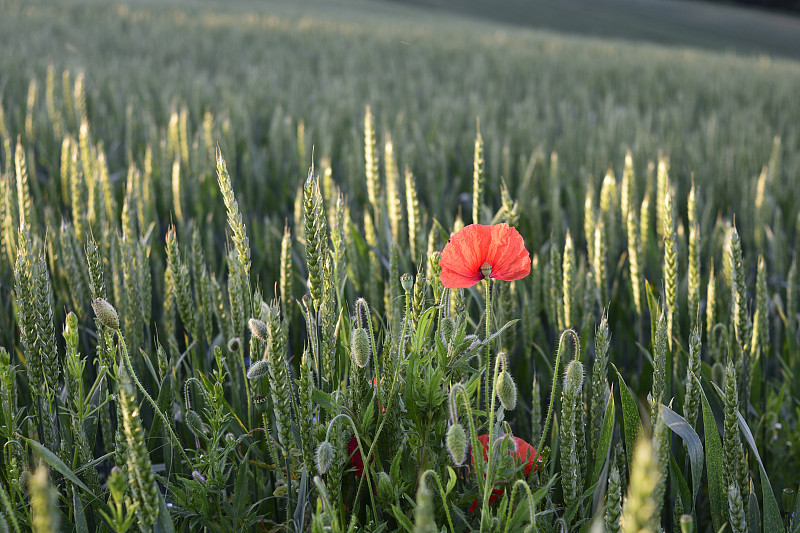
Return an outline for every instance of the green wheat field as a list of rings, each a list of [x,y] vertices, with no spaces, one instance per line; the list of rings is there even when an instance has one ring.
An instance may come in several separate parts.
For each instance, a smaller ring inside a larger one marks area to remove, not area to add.
[[[667,45],[553,33],[379,0],[130,0],[0,1],[0,532],[527,532],[800,532],[800,271],[800,65],[796,59]],[[445,246],[464,226],[505,224],[517,228],[530,255],[530,274],[514,280],[484,278],[466,290],[445,287]]]

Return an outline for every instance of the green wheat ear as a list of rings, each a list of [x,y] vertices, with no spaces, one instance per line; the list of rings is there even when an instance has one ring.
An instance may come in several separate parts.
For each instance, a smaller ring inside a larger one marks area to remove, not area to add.
[[[633,459],[631,467],[631,477],[626,499],[623,507],[621,523],[621,532],[626,533],[638,533],[648,531],[656,531],[650,527],[653,519],[656,514],[657,503],[654,498],[654,491],[660,479],[660,474],[653,444],[648,438],[640,436],[633,453]]]

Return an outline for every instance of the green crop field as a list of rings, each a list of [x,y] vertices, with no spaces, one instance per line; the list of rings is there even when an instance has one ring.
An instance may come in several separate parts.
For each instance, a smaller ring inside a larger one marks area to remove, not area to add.
[[[0,532],[178,531],[639,532],[800,532],[800,271],[800,63],[796,62],[797,18],[753,13],[752,24],[726,6],[695,7],[716,17],[703,31],[665,14],[665,3],[618,0],[592,38],[576,36],[592,24],[592,13],[567,17],[583,0],[532,3],[542,18],[519,16],[520,1],[505,0],[494,13],[476,1],[257,0],[0,0]]]

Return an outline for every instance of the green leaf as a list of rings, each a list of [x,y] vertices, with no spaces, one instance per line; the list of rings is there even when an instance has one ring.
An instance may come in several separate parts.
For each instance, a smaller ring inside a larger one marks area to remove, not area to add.
[[[457,477],[453,469],[448,465],[447,468],[449,478],[446,486],[445,495],[447,495],[452,491],[456,484]]]
[[[754,492],[750,492],[749,496],[747,499],[748,504],[747,507],[747,522],[748,530],[754,532],[759,531],[761,522],[761,514],[757,498]]]
[[[39,456],[71,482],[90,496],[93,501],[96,501],[104,507],[105,505],[78,477],[62,460],[47,448],[38,442],[18,434],[17,436],[24,441],[36,451]]]
[[[590,485],[594,484],[598,481],[602,469],[610,454],[611,444],[615,419],[615,411],[613,391],[613,385],[610,393],[605,411],[604,420],[599,440],[596,449],[595,460],[590,481]]]
[[[737,417],[739,426],[759,465],[761,474],[762,498],[764,508],[763,513],[763,531],[766,533],[778,531],[783,531],[784,527],[779,507],[766,471],[758,451],[752,434],[746,422],[739,411],[737,411]]]
[[[397,521],[399,526],[402,526],[403,530],[410,533],[414,530],[414,526],[408,518],[397,505],[392,505],[392,511],[394,516]]]
[[[670,453],[669,475],[671,480],[675,482],[670,482],[675,499],[680,498],[684,510],[691,506],[689,501],[691,497],[688,486],[682,472],[676,462],[674,454]]]
[[[621,403],[623,414],[623,425],[626,455],[628,467],[628,471],[630,471],[632,460],[633,451],[635,446],[636,439],[641,430],[641,422],[638,403],[633,396],[627,386],[619,371],[613,363],[610,363],[617,373],[620,391]]]
[[[158,502],[159,508],[157,520],[153,528],[154,533],[174,533],[174,528],[170,514],[163,495],[159,490],[158,493]]]
[[[75,530],[76,533],[89,533],[87,522],[83,505],[78,494],[77,490],[73,485],[72,489],[74,514]]]
[[[719,531],[723,524],[727,522],[727,493],[722,482],[723,454],[720,436],[710,405],[703,389],[698,380],[701,394],[703,416],[706,459],[709,498],[714,531]]]
[[[687,447],[690,463],[692,479],[692,495],[691,510],[694,511],[702,479],[703,466],[704,462],[703,457],[703,447],[700,438],[692,426],[684,418],[673,411],[668,407],[662,405],[662,417],[669,428],[675,433],[682,438]]]

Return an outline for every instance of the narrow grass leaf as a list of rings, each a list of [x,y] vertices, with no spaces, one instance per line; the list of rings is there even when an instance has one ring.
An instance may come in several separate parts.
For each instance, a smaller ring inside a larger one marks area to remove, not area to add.
[[[75,530],[76,533],[89,533],[89,529],[87,523],[84,508],[77,491],[73,485],[72,489],[74,514]]]
[[[637,401],[631,393],[619,371],[612,362],[612,366],[617,373],[623,414],[623,424],[625,447],[628,469],[630,471],[635,443],[638,435],[642,427],[640,415]]]
[[[682,417],[666,406],[662,406],[662,415],[668,427],[675,433],[682,438],[687,447],[690,462],[692,481],[692,498],[691,509],[694,511],[702,479],[703,466],[704,462],[703,457],[703,446],[700,438],[692,426]]]
[[[722,482],[723,454],[721,441],[715,419],[702,386],[701,391],[706,459],[709,498],[714,531],[718,531],[727,520],[727,513],[726,508],[727,502],[726,493]]]

